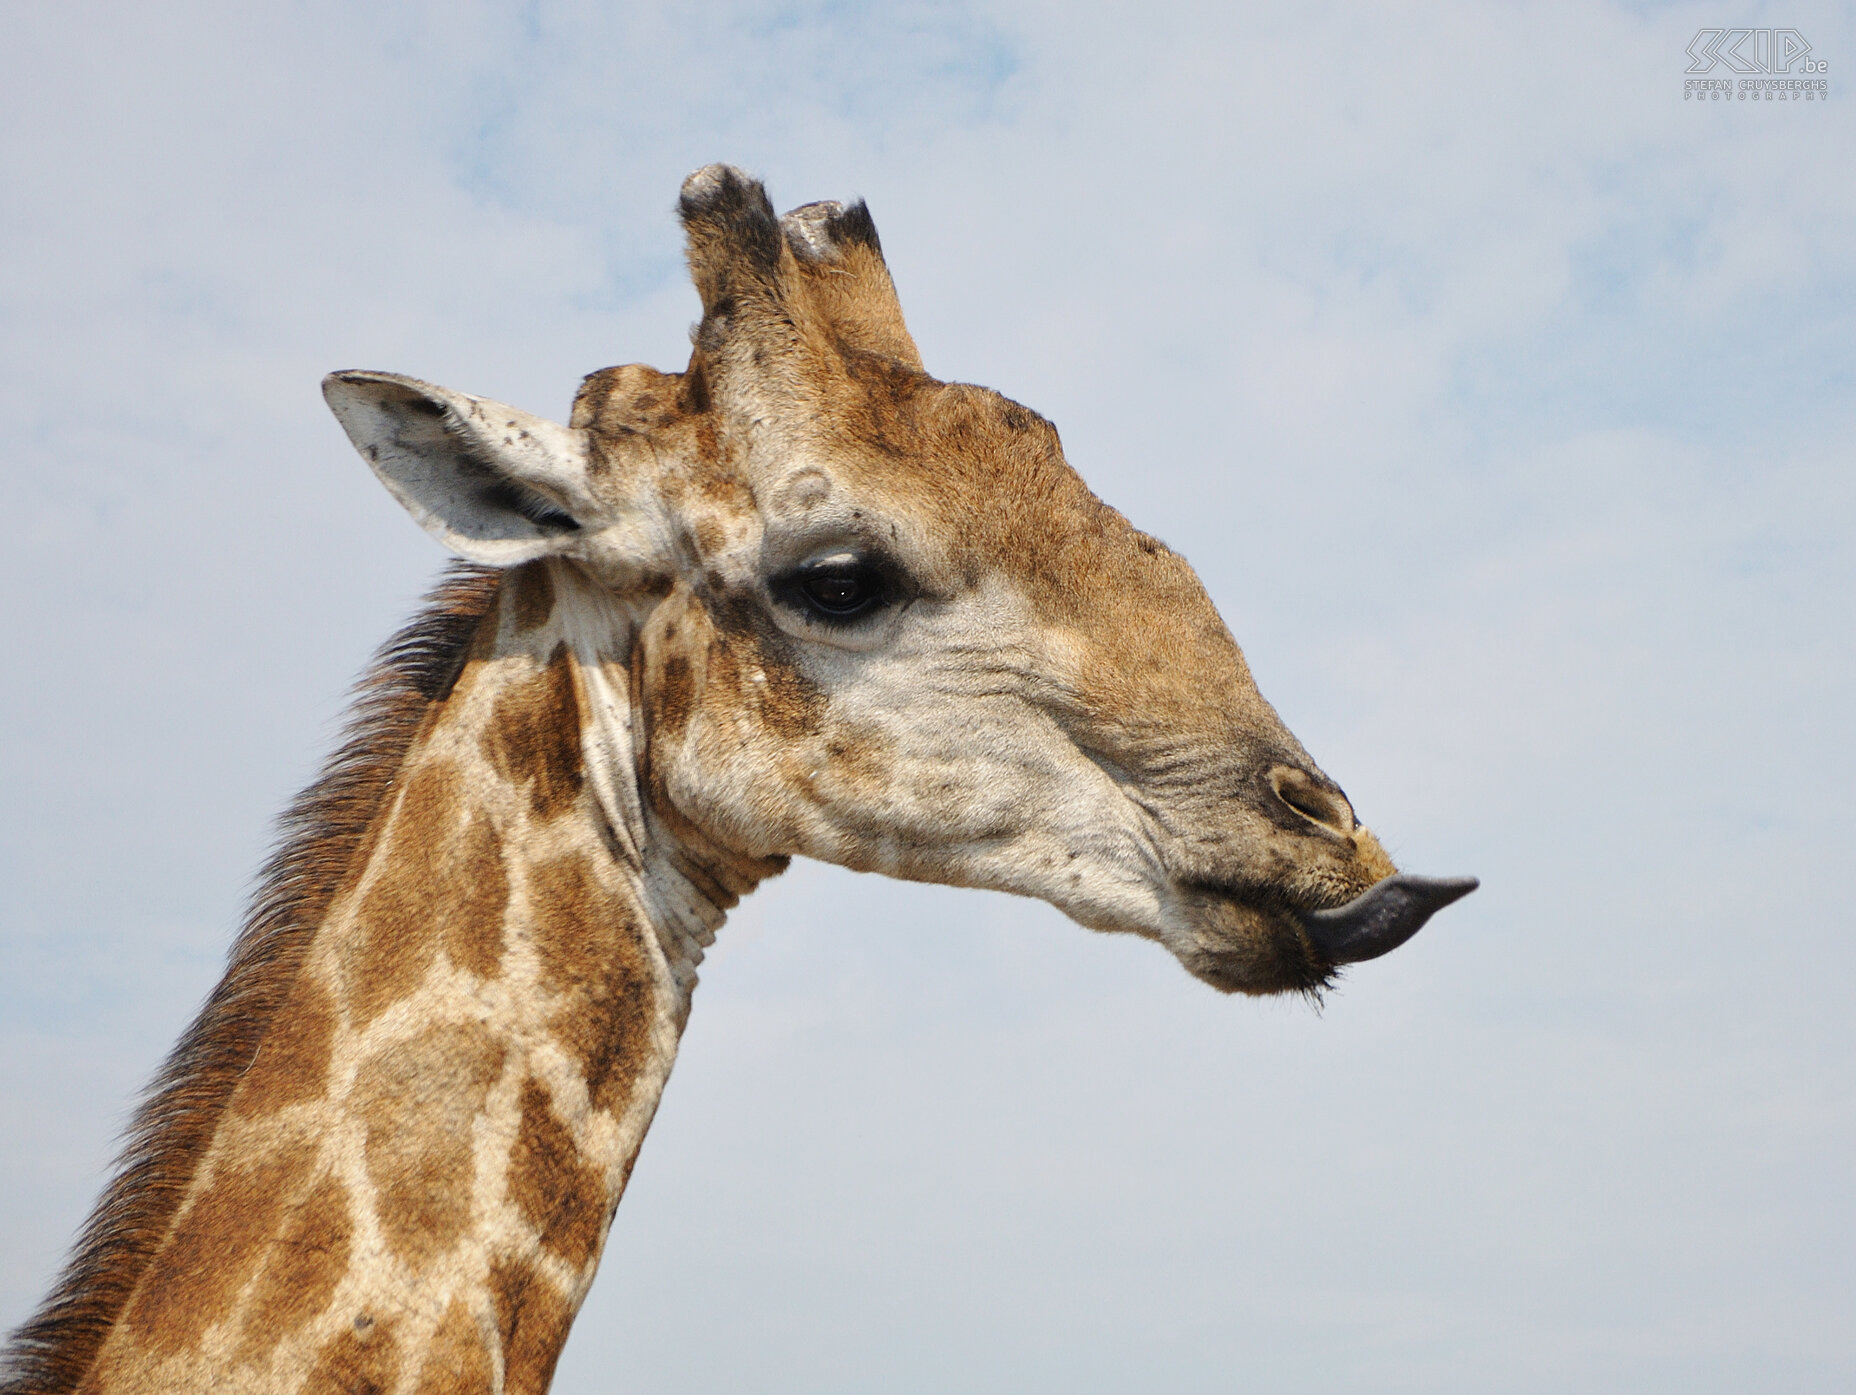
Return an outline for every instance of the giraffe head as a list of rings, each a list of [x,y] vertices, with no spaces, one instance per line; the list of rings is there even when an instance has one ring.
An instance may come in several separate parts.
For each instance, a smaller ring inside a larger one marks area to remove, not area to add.
[[[688,179],[679,205],[703,312],[689,369],[673,376],[635,365],[589,376],[566,428],[503,405],[389,374],[338,373],[324,383],[332,408],[385,484],[423,526],[463,557],[500,566],[547,562],[555,595],[623,616],[639,741],[633,778],[669,836],[751,860],[802,854],[865,871],[1042,897],[1087,926],[1156,938],[1214,987],[1255,993],[1318,989],[1340,964],[1384,952],[1414,933],[1431,911],[1474,885],[1404,877],[1256,688],[1241,652],[1187,562],[1095,498],[1065,461],[1052,424],[992,390],[934,379],[922,369],[864,205],[814,204],[777,218],[760,184],[717,165]]]

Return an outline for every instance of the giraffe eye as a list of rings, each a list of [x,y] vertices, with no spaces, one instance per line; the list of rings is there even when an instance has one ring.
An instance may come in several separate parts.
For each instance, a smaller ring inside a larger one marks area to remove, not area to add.
[[[827,572],[808,577],[803,584],[806,595],[815,607],[830,614],[839,615],[853,613],[867,604],[869,597],[865,578],[855,573]]]
[[[817,559],[806,564],[779,583],[776,589],[782,592],[787,600],[823,620],[835,623],[851,620],[877,608],[888,600],[892,591],[885,569],[859,554],[843,553]]]

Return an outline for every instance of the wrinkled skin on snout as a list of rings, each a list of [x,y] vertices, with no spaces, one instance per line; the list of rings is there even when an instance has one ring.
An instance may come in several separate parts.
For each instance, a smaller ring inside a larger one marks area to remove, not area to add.
[[[1089,927],[1158,939],[1194,974],[1223,991],[1318,990],[1340,963],[1382,952],[1415,931],[1443,895],[1414,878],[1346,910],[1397,872],[1376,839],[1259,693],[1239,649],[1188,563],[1090,494],[1045,419],[990,390],[929,377],[905,328],[865,210],[817,204],[776,220],[759,185],[714,166],[686,184],[682,209],[704,315],[688,371],[672,375],[633,365],[590,376],[567,429],[500,405],[387,374],[334,374],[326,391],[355,442],[414,516],[460,554],[493,564],[544,566],[583,612],[612,616],[613,660],[628,666],[640,740],[634,777],[663,829],[699,858],[778,859],[799,853],[867,872],[1041,897]]]

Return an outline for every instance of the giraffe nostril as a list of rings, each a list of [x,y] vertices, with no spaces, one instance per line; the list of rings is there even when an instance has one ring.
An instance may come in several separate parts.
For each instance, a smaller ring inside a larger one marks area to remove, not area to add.
[[[1351,806],[1340,791],[1293,767],[1277,766],[1269,772],[1269,783],[1277,798],[1289,809],[1320,828],[1344,837],[1351,837],[1356,826]]]

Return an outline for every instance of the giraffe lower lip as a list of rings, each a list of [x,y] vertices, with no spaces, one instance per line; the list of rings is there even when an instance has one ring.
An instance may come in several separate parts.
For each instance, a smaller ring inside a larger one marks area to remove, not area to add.
[[[1399,874],[1386,878],[1341,907],[1301,915],[1303,927],[1314,947],[1335,965],[1365,961],[1386,954],[1414,936],[1432,914],[1478,888],[1477,878],[1434,878]]]

